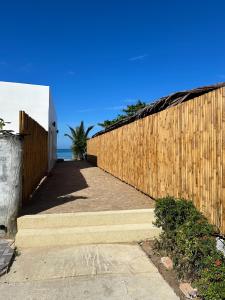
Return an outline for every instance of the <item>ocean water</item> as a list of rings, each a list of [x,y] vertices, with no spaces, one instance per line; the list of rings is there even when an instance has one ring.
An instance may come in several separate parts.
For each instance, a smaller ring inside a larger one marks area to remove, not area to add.
[[[57,158],[60,159],[60,158],[66,160],[72,160],[72,150],[70,149],[57,149]]]

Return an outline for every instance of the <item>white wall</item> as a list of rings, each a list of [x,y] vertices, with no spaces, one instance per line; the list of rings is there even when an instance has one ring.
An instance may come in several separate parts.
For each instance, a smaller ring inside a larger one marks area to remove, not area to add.
[[[12,122],[4,129],[9,129],[14,130],[17,134],[19,131],[19,111],[23,110],[48,131],[48,121],[49,99],[49,86],[44,86],[27,84],[4,82],[0,82],[0,117],[7,121]]]
[[[50,88],[47,86],[45,86],[19,83],[5,82],[0,82],[0,117],[7,121],[12,123],[6,125],[5,129],[14,131],[14,133],[19,133],[19,111],[21,110],[25,111],[28,115],[36,121],[49,132],[49,170],[53,166],[56,158],[56,144],[57,136],[56,132],[57,128],[53,126],[53,122],[57,122],[56,115],[53,102],[51,98],[50,92]]]

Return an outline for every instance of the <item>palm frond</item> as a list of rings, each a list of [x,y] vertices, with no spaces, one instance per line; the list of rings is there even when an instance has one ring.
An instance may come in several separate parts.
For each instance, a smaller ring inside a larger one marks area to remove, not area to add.
[[[73,142],[74,140],[72,136],[68,134],[65,134],[63,135],[69,137]]]
[[[86,153],[87,145],[88,133],[92,130],[94,126],[90,126],[85,132],[84,122],[82,120],[80,124],[80,125],[74,128],[68,126],[70,130],[71,134],[65,134],[65,136],[69,137],[72,141],[72,145],[71,147],[75,157],[80,158],[84,157],[85,151]]]
[[[85,133],[86,138],[87,138],[89,133],[94,127],[94,125],[90,126],[89,126]]]
[[[73,129],[75,128],[73,128],[69,126],[68,126],[70,130],[73,137],[75,138],[76,136],[76,130]]]

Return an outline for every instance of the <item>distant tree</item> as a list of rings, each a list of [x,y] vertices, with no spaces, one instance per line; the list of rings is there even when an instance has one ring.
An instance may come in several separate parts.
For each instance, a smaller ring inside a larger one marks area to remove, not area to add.
[[[138,100],[136,104],[128,105],[127,106],[124,110],[123,108],[123,112],[128,116],[131,116],[137,112],[139,110],[145,107],[146,105],[146,103],[141,101],[142,100]]]
[[[114,119],[110,120],[106,120],[102,123],[98,123],[98,125],[104,128],[105,128],[112,125],[125,118],[127,117],[124,115],[119,115]]]
[[[106,128],[129,116],[130,116],[134,115],[137,111],[143,108],[147,105],[146,103],[140,100],[139,100],[134,104],[130,105],[126,105],[128,106],[122,110],[125,114],[120,114],[115,118],[111,120],[106,120],[101,123],[98,123],[98,125],[104,128]]]
[[[67,133],[64,135],[71,139],[72,143],[71,150],[72,148],[73,154],[75,159],[83,160],[85,158],[85,154],[87,150],[87,144],[88,136],[89,132],[93,129],[94,126],[91,126],[86,129],[88,130],[85,130],[83,121],[81,121],[80,125],[74,128],[73,128],[69,126],[69,127],[71,134],[67,134]]]

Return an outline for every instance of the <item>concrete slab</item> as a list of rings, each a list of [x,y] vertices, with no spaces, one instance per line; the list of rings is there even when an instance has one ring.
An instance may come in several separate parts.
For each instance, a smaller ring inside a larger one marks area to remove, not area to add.
[[[74,299],[79,300],[158,300],[177,300],[179,299],[165,282],[162,282],[162,279],[159,275],[152,278],[151,274],[139,274],[137,275],[120,275],[100,276],[90,277],[88,276],[76,278],[68,278],[43,281],[28,282],[21,284],[22,283],[16,284],[14,283],[6,285],[0,285],[0,292],[2,299],[7,300],[15,299],[16,300],[41,300],[49,299],[54,300]]]
[[[19,230],[16,236],[16,245],[19,249],[24,248],[54,247],[63,245],[65,246],[74,245],[118,243],[128,243],[139,242],[148,239],[153,239],[159,236],[161,230],[149,223],[145,224],[130,224],[102,226],[95,226],[59,228],[33,229],[29,229]]]
[[[148,258],[142,250],[137,245],[115,244],[101,244],[97,245],[85,245],[68,247],[24,249],[20,255],[13,264],[9,273],[0,279],[0,281],[15,282],[23,282],[29,280],[42,280],[56,278],[63,278],[77,276],[92,275],[117,274],[155,273],[158,272],[154,265],[150,263]]]
[[[121,210],[109,211],[87,212],[67,213],[47,214],[27,215],[17,218],[17,226],[18,230],[27,229],[36,229],[57,228],[89,226],[115,225],[136,224],[151,223],[155,221],[154,209],[134,209],[130,210]]]
[[[175,300],[179,299],[161,276],[158,271],[138,245],[114,244],[110,245],[91,245],[57,248],[49,248],[29,249],[23,250],[22,254],[18,257],[11,268],[10,273],[0,278],[0,294],[3,299],[65,299],[76,299],[83,300],[90,299],[97,300],[106,299],[159,300]]]

